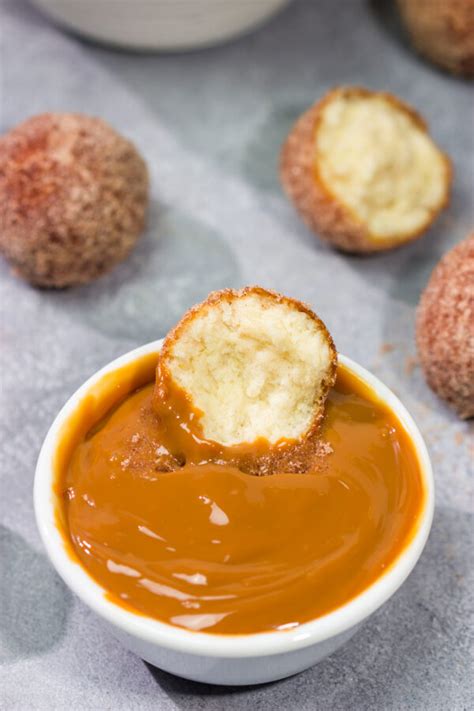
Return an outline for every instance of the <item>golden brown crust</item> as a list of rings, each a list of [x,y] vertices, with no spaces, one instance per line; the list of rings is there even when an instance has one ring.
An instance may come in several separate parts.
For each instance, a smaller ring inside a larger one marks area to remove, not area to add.
[[[469,237],[447,253],[436,266],[421,297],[417,312],[416,329],[416,340],[421,363],[427,382],[437,395],[446,401],[464,419],[474,417],[474,232]]]
[[[401,16],[406,26],[415,47],[421,54],[439,66],[455,74],[461,74],[467,76],[474,76],[474,0],[397,0]]]
[[[315,157],[315,140],[326,106],[339,96],[362,97],[380,96],[411,117],[414,123],[423,130],[427,132],[427,126],[423,118],[411,107],[394,95],[384,92],[372,92],[362,87],[340,87],[332,90],[302,115],[296,122],[282,147],[280,159],[280,177],[284,190],[309,228],[324,240],[339,249],[351,253],[371,253],[389,250],[416,239],[424,233],[439,213],[448,204],[452,170],[449,158],[443,153],[446,165],[446,193],[444,201],[421,228],[406,237],[380,240],[374,240],[365,224],[345,205],[333,194],[318,174]]]
[[[104,273],[126,257],[142,232],[148,200],[148,173],[144,162],[133,145],[102,120],[80,114],[48,113],[30,118],[0,138],[0,250],[18,274],[36,286],[61,287],[88,282]]]
[[[324,407],[329,391],[335,383],[337,370],[337,352],[332,338],[325,325],[307,304],[259,286],[250,286],[239,290],[226,289],[213,292],[201,303],[189,309],[180,321],[166,336],[160,353],[157,373],[161,384],[173,381],[172,376],[167,364],[174,346],[185,328],[204,311],[226,301],[230,302],[236,299],[252,294],[281,303],[306,314],[317,323],[318,328],[324,335],[331,354],[330,368],[326,379],[322,384],[319,400],[315,409],[314,419],[305,437],[294,445],[272,450],[256,458],[249,456],[240,457],[237,464],[244,470],[254,474],[268,474],[281,470],[298,472],[307,469],[314,460],[322,455],[325,445],[319,441],[317,436],[324,418]],[[228,455],[232,456],[231,446]],[[165,385],[163,391],[167,390]]]

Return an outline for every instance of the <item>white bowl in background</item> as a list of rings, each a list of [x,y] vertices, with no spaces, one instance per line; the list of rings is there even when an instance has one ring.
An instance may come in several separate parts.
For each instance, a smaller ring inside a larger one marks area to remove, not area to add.
[[[79,0],[34,0],[35,4],[58,23],[94,40],[137,50],[184,50],[208,46],[226,41],[259,25],[287,4],[290,0]]]
[[[434,505],[434,484],[429,456],[423,439],[414,421],[397,397],[373,375],[347,357],[339,355],[340,362],[369,386],[393,411],[405,427],[416,449],[425,488],[424,504],[413,536],[391,566],[372,584],[356,597],[330,613],[291,630],[239,635],[223,635],[188,631],[124,609],[105,598],[105,591],[80,564],[72,559],[56,522],[55,513],[57,502],[53,488],[54,478],[54,457],[63,427],[86,395],[105,375],[147,355],[160,351],[162,341],[157,341],[136,349],[105,366],[76,391],[60,411],[47,434],[40,453],[35,474],[34,501],[37,524],[51,562],[70,589],[108,625],[111,632],[130,650],[146,661],[164,670],[192,680],[216,684],[237,685],[257,684],[284,678],[308,668],[333,652],[349,639],[363,622],[395,593],[414,567],[425,545],[431,527]]]

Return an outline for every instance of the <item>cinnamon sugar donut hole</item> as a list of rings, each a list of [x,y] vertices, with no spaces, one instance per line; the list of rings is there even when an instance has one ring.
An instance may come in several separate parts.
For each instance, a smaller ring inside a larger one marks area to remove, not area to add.
[[[444,400],[464,419],[474,417],[474,232],[469,237],[452,249],[443,257],[435,268],[421,297],[417,312],[416,337],[419,356],[427,382],[437,395]]]
[[[89,282],[105,273],[126,257],[135,244],[143,229],[148,201],[148,174],[146,165],[134,146],[101,119],[78,114],[64,113],[45,113],[28,119],[0,138],[0,251],[13,267],[15,273],[34,285],[44,287],[65,287]]]
[[[401,16],[416,49],[429,60],[451,73],[474,77],[474,0],[398,0],[398,5]]]
[[[341,250],[354,253],[373,253],[395,248],[419,237],[426,232],[448,202],[452,177],[451,162],[430,137],[425,121],[414,109],[395,96],[384,92],[374,92],[362,87],[348,86],[333,89],[311,107],[297,120],[282,147],[280,161],[280,176],[283,189],[306,224],[321,238]]]

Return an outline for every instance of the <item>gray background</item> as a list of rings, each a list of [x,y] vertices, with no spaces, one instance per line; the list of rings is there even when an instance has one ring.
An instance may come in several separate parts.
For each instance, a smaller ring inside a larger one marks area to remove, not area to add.
[[[459,422],[428,389],[414,360],[413,316],[419,293],[439,256],[473,227],[473,178],[472,86],[437,71],[412,54],[400,37],[387,2],[347,0],[297,0],[261,30],[224,47],[180,55],[146,56],[98,47],[61,32],[23,0],[0,0],[2,132],[31,114],[47,110],[79,110],[104,117],[136,142],[148,161],[153,178],[153,204],[147,234],[129,260],[109,276],[88,287],[60,292],[37,291],[12,277],[6,264],[0,263],[1,384],[0,607],[0,708],[25,710],[240,709],[472,709],[473,507],[468,424]],[[437,507],[432,534],[421,561],[407,583],[342,650],[312,669],[293,678],[261,688],[225,689],[186,682],[150,667],[123,649],[59,581],[45,557],[33,519],[32,488],[35,459],[50,422],[64,401],[97,368],[131,348],[164,335],[186,308],[215,288],[258,283],[309,301],[326,321],[339,349],[375,372],[398,393],[418,421],[433,457],[437,487]],[[399,251],[370,258],[346,257],[320,244],[299,221],[281,193],[276,172],[278,148],[295,117],[327,89],[337,83],[358,83],[395,92],[424,112],[435,137],[454,159],[455,177],[452,205],[424,239]]]

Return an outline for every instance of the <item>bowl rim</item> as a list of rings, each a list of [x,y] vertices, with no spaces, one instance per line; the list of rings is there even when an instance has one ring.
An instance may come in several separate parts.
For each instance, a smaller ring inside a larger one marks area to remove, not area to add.
[[[106,590],[95,581],[80,564],[71,559],[62,534],[57,526],[55,514],[55,497],[53,491],[54,473],[53,458],[61,429],[88,391],[107,374],[145,355],[160,351],[161,339],[134,349],[107,364],[87,380],[67,401],[54,420],[44,440],[37,463],[34,482],[34,507],[38,529],[50,561],[65,583],[84,603],[105,620],[129,635],[170,650],[211,657],[240,658],[281,654],[305,648],[343,633],[363,621],[392,596],[409,575],[419,558],[426,543],[432,523],[434,508],[434,482],[430,458],[422,436],[412,417],[394,393],[374,375],[348,357],[338,354],[339,361],[372,389],[382,401],[392,409],[405,428],[415,447],[425,490],[424,503],[413,533],[407,545],[388,568],[367,588],[343,605],[320,617],[300,625],[292,630],[237,634],[219,634],[186,630],[123,608],[105,597]]]

